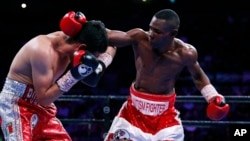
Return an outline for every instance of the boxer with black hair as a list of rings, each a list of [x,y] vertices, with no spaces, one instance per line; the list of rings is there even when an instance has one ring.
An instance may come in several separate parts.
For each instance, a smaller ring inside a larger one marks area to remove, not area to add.
[[[136,77],[130,88],[130,94],[128,98],[124,103],[119,112],[113,121],[108,134],[105,139],[105,141],[115,141],[119,140],[138,141],[184,141],[184,132],[181,120],[179,117],[179,112],[175,107],[176,94],[175,89],[175,84],[180,73],[186,68],[190,73],[195,85],[208,103],[207,112],[207,116],[212,120],[220,120],[226,117],[229,111],[230,107],[226,102],[222,94],[219,94],[215,88],[211,83],[209,79],[200,66],[198,61],[198,54],[196,48],[192,45],[183,41],[177,37],[180,25],[180,20],[178,15],[173,9],[162,9],[154,14],[149,24],[149,30],[145,31],[140,28],[135,28],[125,32],[117,30],[112,30],[108,29],[108,36],[110,44],[117,46],[117,48],[125,46],[133,47],[136,71]]]
[[[38,35],[27,42],[16,54],[12,62],[0,95],[0,109],[1,127],[5,141],[33,141],[44,140],[71,141],[72,139],[66,131],[57,117],[56,118],[57,109],[54,103],[59,97],[70,90],[76,83],[89,77],[93,78],[93,72],[97,78],[102,74],[111,62],[116,50],[112,47],[108,45],[108,41],[105,26],[101,21],[87,21],[85,16],[80,12],[69,11],[61,20],[60,25],[61,31],[57,31],[44,35]],[[92,82],[90,83],[93,84],[98,83],[98,81]],[[97,56],[94,54],[99,54],[102,56]]]

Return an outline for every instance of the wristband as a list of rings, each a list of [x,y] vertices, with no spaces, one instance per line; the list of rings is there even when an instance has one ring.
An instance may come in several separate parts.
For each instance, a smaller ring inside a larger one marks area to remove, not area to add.
[[[59,79],[56,81],[57,84],[60,90],[64,92],[68,92],[71,88],[72,87],[80,80],[75,79],[72,75],[70,71],[69,71]]]
[[[98,57],[98,59],[104,63],[106,67],[107,68],[111,63],[113,59],[113,57],[109,54],[105,52],[105,53],[100,54]]]
[[[210,99],[215,96],[219,95],[217,91],[214,87],[213,85],[209,84],[205,86],[201,89],[201,93],[207,102],[209,102]]]

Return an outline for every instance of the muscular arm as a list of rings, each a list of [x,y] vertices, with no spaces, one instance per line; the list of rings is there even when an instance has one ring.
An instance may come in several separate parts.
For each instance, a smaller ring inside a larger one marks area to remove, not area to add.
[[[200,90],[205,86],[209,84],[210,84],[210,80],[209,79],[203,70],[200,66],[197,60],[197,56],[198,56],[196,49],[194,47],[190,46],[187,50],[187,58],[188,56],[187,68],[191,75],[194,83],[198,89],[199,90]]]
[[[189,63],[187,67],[192,76],[193,79],[196,86],[200,91],[203,96],[208,103],[208,105],[206,111],[208,118],[210,118],[212,120],[220,120],[224,118],[228,113],[230,109],[230,108],[229,104],[226,104],[224,96],[218,93],[216,89],[211,84],[209,79],[202,69],[197,61],[197,54],[196,50],[191,47],[190,52],[191,58]]]
[[[54,83],[55,76],[53,68],[53,58],[51,57],[55,56],[51,54],[51,51],[45,46],[49,44],[45,44],[41,46],[38,46],[38,48],[47,48],[47,50],[42,50],[34,49],[37,50],[32,53],[34,54],[31,54],[31,58],[32,75],[33,83],[36,93],[37,99],[39,103],[40,104],[44,106],[48,105],[56,100],[60,96],[64,93],[63,92],[59,90],[58,86]]]
[[[141,29],[133,29],[126,32],[121,31],[117,30],[113,30],[107,29],[108,36],[109,40],[109,44],[117,47],[122,47],[132,45],[134,42],[135,44],[135,37],[134,39],[135,34]]]
[[[207,76],[204,72],[202,68],[200,66],[198,62],[196,62],[192,65],[190,65],[189,64],[188,69],[191,74],[193,80],[197,88],[200,90],[205,86],[211,83],[210,82],[210,81]]]

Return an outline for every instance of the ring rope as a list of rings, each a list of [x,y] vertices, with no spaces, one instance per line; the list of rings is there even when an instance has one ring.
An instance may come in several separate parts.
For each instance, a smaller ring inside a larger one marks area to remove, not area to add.
[[[205,128],[208,127],[228,126],[231,125],[250,125],[250,121],[219,121],[199,120],[182,120],[182,124],[185,126],[193,126]],[[85,99],[103,99],[107,101],[107,105],[110,102],[108,101],[113,99],[118,100],[125,100],[128,96],[107,95],[106,95],[63,95],[57,100],[60,101],[81,101]],[[65,119],[59,119],[61,120],[63,124],[88,124],[97,123],[104,124],[108,127],[111,122],[112,124],[112,121],[108,115],[108,113],[104,113],[106,118],[102,119],[76,119],[70,118],[72,119],[63,118]],[[176,98],[176,102],[190,102],[201,103],[206,102],[203,96],[177,96]],[[250,103],[250,96],[239,96],[227,95],[229,96],[224,96],[228,104],[229,103]]]
[[[185,126],[189,126],[206,127],[222,126],[235,125],[250,125],[250,121],[217,121],[201,120],[182,120],[182,124]],[[59,119],[65,124],[83,124],[100,123],[104,123],[107,121],[104,119],[69,119],[65,118],[63,119]],[[111,123],[112,123],[112,120],[108,121]]]
[[[73,95],[63,95],[57,100],[60,101],[80,101],[84,99],[107,99],[112,100],[110,99],[120,100],[124,100],[129,96],[125,96],[107,95]],[[203,96],[177,96],[176,98],[176,102],[190,102],[201,103],[206,102]],[[229,103],[250,103],[250,96],[239,96],[227,95],[229,96],[224,96],[228,104]]]

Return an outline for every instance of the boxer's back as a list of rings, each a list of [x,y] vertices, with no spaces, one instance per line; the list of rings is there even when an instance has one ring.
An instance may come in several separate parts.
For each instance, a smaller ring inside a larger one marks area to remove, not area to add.
[[[65,58],[63,62],[63,58],[58,58],[60,57],[59,53],[55,50],[55,46],[53,46],[52,39],[45,35],[40,35],[36,37],[35,37],[26,43],[18,52],[14,58],[11,64],[8,75],[9,78],[28,84],[32,84],[32,69],[35,65],[41,65],[44,60],[47,59],[51,60],[51,64],[46,64],[52,66],[55,73],[53,74],[55,74],[54,78],[57,79],[65,70],[69,62],[69,58]],[[37,59],[40,60],[40,63],[36,61],[33,61]],[[48,35],[52,35],[54,34],[50,34]],[[38,54],[42,54],[41,56]]]

